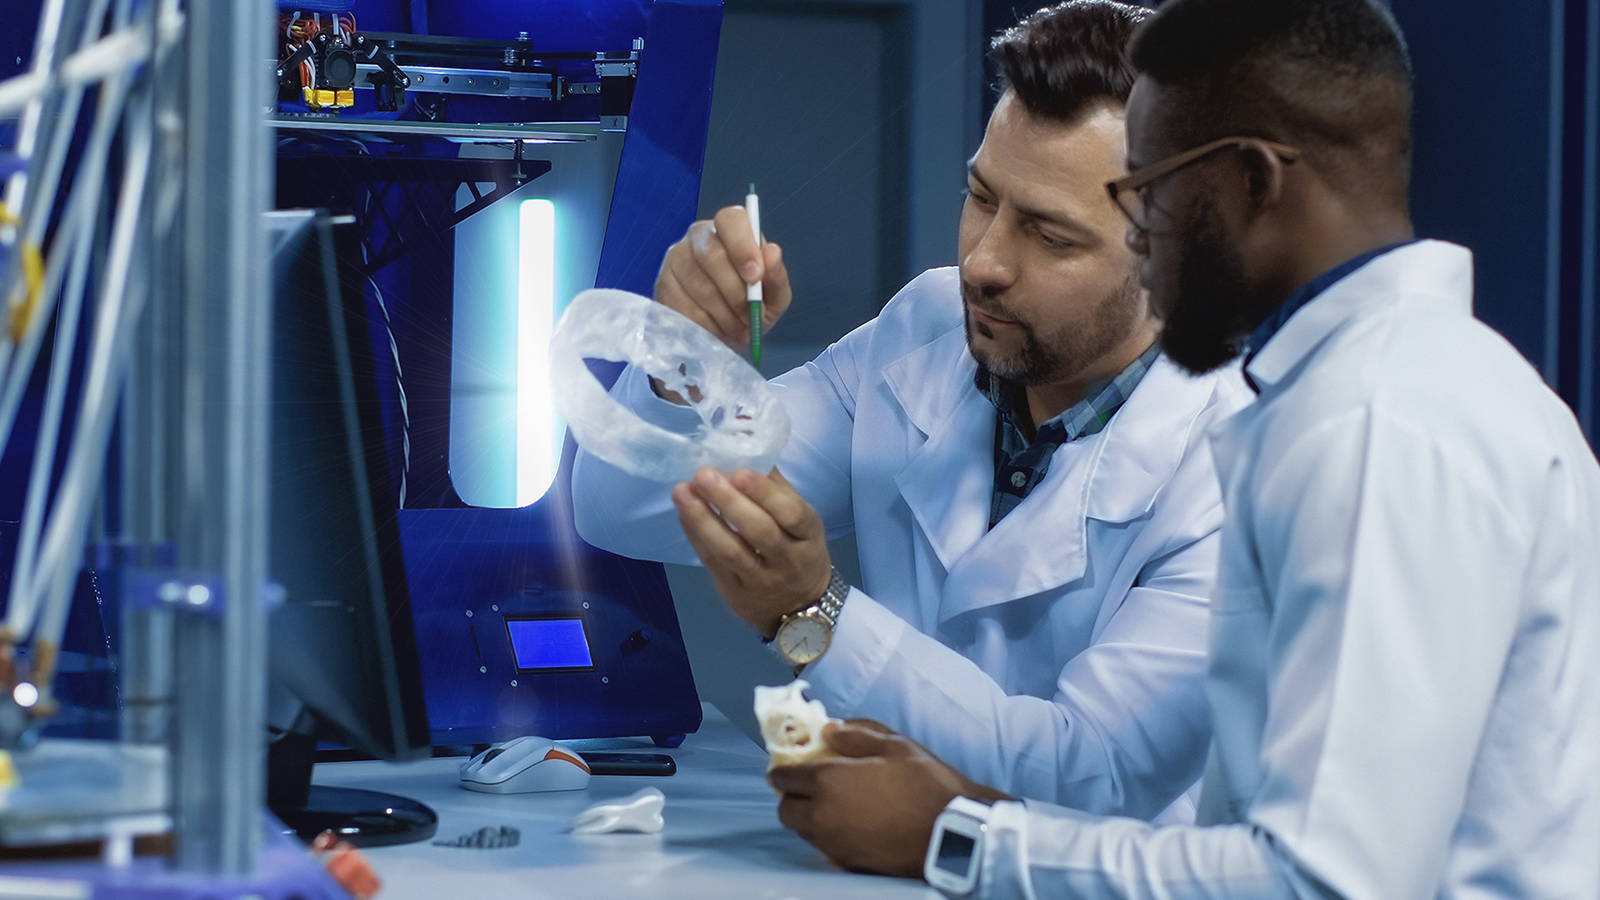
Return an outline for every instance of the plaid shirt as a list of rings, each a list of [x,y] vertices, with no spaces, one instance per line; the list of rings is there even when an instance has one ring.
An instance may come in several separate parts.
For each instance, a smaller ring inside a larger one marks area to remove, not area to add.
[[[990,373],[980,364],[975,381],[976,386],[997,409],[994,457],[995,472],[989,525],[991,529],[1023,500],[1047,475],[1053,454],[1061,445],[1098,433],[1126,401],[1159,355],[1159,344],[1154,344],[1113,379],[1093,389],[1081,400],[1038,428],[1031,444],[1018,421],[1027,421],[1029,415],[1024,389]]]

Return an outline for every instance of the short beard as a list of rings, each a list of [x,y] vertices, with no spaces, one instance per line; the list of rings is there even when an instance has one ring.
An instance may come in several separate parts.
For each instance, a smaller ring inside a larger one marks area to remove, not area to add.
[[[1239,253],[1224,237],[1212,204],[1198,206],[1182,247],[1177,280],[1178,295],[1170,306],[1161,336],[1162,350],[1180,367],[1197,376],[1221,368],[1242,354],[1251,325],[1245,313],[1249,291]]]
[[[962,281],[961,290],[965,304],[1011,318],[1022,337],[1021,350],[1006,359],[980,353],[974,343],[974,332],[991,340],[994,334],[985,324],[974,324],[970,313],[963,311],[968,347],[980,364],[992,374],[1019,386],[1033,386],[1052,383],[1073,377],[1100,359],[1128,337],[1140,319],[1140,288],[1136,273],[1131,273],[1120,286],[1106,295],[1081,321],[1064,326],[1044,340],[1032,325],[1017,318],[991,297],[985,298]]]

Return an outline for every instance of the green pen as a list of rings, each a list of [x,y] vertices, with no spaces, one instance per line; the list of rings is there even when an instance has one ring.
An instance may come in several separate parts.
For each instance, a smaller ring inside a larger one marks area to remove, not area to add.
[[[762,292],[762,285],[759,281],[747,286],[747,301],[749,306],[750,354],[752,365],[759,368],[762,356],[761,340],[763,299]],[[745,199],[745,207],[759,251],[763,243],[759,219],[759,201],[755,191],[755,185],[751,183]]]

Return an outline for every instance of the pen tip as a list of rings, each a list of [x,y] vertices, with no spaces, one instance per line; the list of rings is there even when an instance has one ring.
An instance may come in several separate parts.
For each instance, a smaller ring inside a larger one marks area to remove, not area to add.
[[[755,183],[751,182],[747,193],[752,194],[756,194]]]

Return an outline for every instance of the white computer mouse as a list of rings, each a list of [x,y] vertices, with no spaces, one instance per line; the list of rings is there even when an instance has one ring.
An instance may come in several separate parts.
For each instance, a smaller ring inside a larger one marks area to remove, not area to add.
[[[525,736],[495,745],[474,756],[460,767],[461,787],[479,792],[500,793],[581,790],[588,786],[591,776],[589,768],[578,753],[565,745],[545,738]]]

